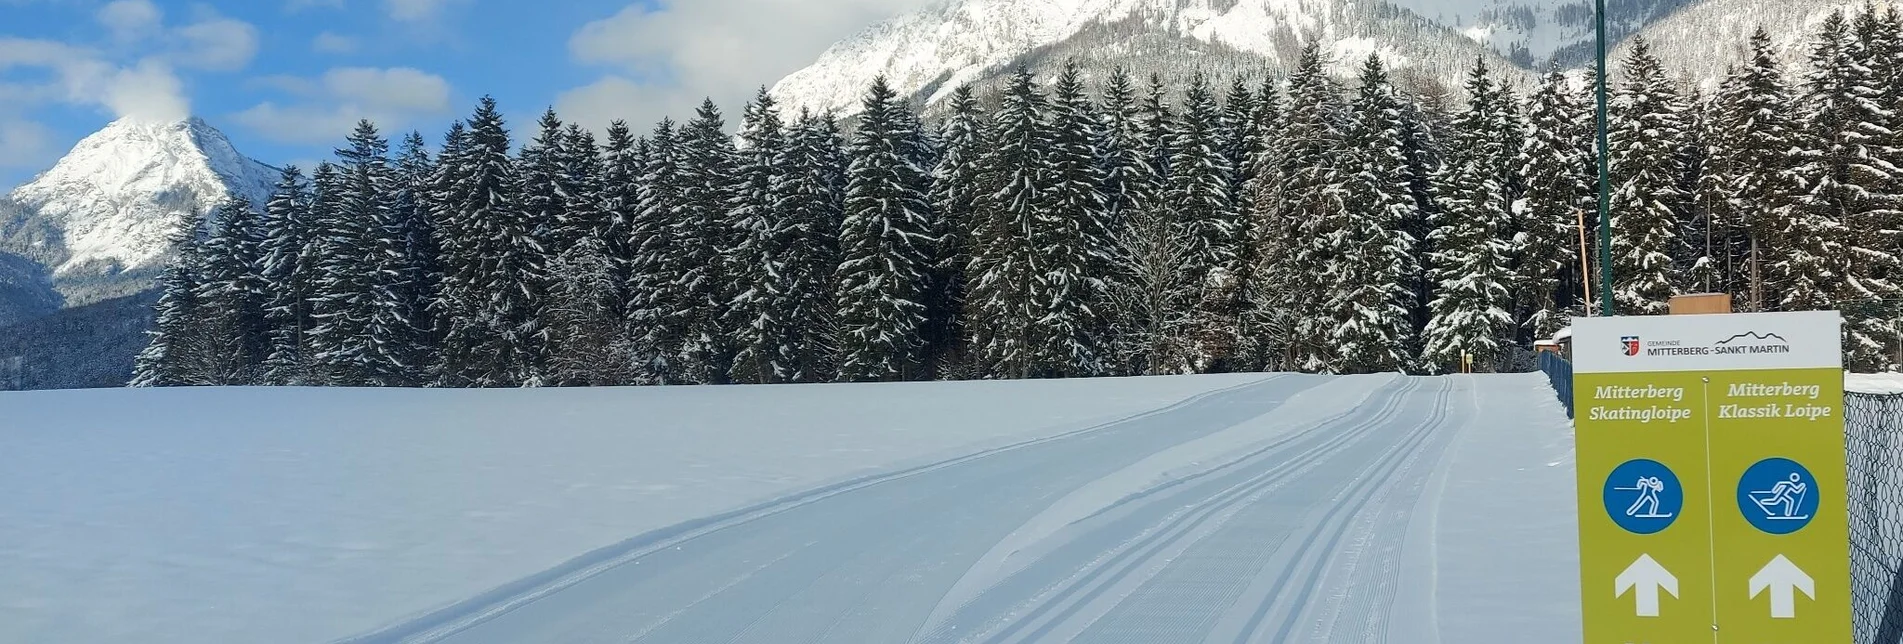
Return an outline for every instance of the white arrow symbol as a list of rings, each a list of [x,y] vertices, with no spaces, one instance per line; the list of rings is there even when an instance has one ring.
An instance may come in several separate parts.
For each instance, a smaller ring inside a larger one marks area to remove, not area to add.
[[[1750,579],[1750,597],[1754,599],[1768,589],[1770,594],[1771,617],[1775,619],[1795,619],[1795,590],[1803,592],[1809,598],[1816,600],[1813,579],[1784,556],[1780,554]]]
[[[1615,597],[1623,597],[1629,590],[1635,594],[1637,617],[1659,617],[1659,593],[1661,589],[1676,599],[1679,593],[1677,578],[1647,554],[1643,554],[1616,578]]]

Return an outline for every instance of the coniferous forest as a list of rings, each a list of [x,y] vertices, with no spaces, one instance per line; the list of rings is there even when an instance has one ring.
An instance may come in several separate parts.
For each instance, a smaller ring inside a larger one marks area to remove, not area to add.
[[[518,147],[492,99],[449,128],[439,148],[413,133],[394,144],[364,121],[330,160],[306,172],[288,167],[268,204],[233,201],[177,233],[177,259],[164,275],[152,341],[136,363],[135,386],[231,384],[485,387],[1036,378],[1253,371],[1448,373],[1470,355],[1477,371],[1525,369],[1531,341],[1549,336],[1590,305],[1598,252],[1594,112],[1590,84],[1554,71],[1533,87],[1512,87],[1482,65],[1457,92],[1404,91],[1377,57],[1362,62],[1356,80],[1336,81],[1312,45],[1286,79],[1134,78],[1120,71],[1089,80],[1073,65],[1045,83],[1022,71],[989,96],[961,88],[931,123],[882,81],[869,88],[853,117],[782,112],[764,90],[738,114],[736,136],[711,100],[685,121],[664,120],[643,134],[618,121],[601,138],[549,111]],[[1675,293],[1728,292],[1744,311],[1844,309],[1846,361],[1854,370],[1894,369],[1903,346],[1895,313],[1903,264],[1903,22],[1894,11],[1832,16],[1812,37],[1808,68],[1783,70],[1761,31],[1714,94],[1684,86],[1641,44],[1615,64],[1609,135],[1614,291],[1621,314],[1660,314]]]

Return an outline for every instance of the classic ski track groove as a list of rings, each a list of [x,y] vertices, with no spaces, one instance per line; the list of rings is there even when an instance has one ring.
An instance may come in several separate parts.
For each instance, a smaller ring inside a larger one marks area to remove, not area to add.
[[[1348,505],[1336,504],[1310,534],[1289,569],[1285,569],[1271,593],[1270,598],[1284,598],[1290,589],[1286,583],[1298,566],[1309,568],[1308,574],[1295,603],[1289,606],[1272,642],[1287,642],[1292,631],[1302,619],[1314,600],[1313,594],[1353,522],[1371,503],[1377,491],[1387,488],[1416,460],[1420,446],[1436,435],[1449,418],[1447,407],[1451,400],[1451,387],[1442,386],[1436,397],[1431,416],[1413,430],[1407,438],[1380,458],[1357,478],[1356,483],[1342,496],[1358,499],[1346,515],[1341,514]],[[1237,642],[1243,644],[1253,641],[1252,634],[1260,627],[1261,619],[1273,611],[1275,600],[1260,606]],[[1317,550],[1318,539],[1332,528],[1326,546]]]
[[[438,641],[638,559],[714,533],[777,515],[830,497],[955,466],[1007,452],[1083,436],[1135,420],[1178,412],[1224,395],[1277,384],[1289,379],[1291,374],[1271,374],[1262,379],[1205,392],[1166,406],[1059,434],[1014,443],[924,465],[827,484],[729,512],[663,528],[593,551],[542,573],[504,585],[473,598],[361,635],[337,640],[336,644],[422,643]]]
[[[1263,568],[1297,533],[1290,531],[1273,538],[1275,543],[1263,543],[1251,565],[1237,567],[1221,581],[1223,590],[1219,594],[1197,598],[1211,605],[1223,607],[1204,616],[1200,637],[1184,632],[1172,634],[1170,642],[1182,637],[1205,638],[1210,636],[1209,628],[1221,622],[1222,616],[1234,611],[1234,602],[1252,584],[1267,573]],[[1146,585],[1136,589],[1081,627],[1077,639],[1085,641],[1146,642],[1163,635],[1155,633],[1136,633],[1133,629],[1108,626],[1127,615],[1143,610],[1155,601],[1168,601],[1152,595],[1158,588]],[[1369,484],[1381,481],[1382,464],[1391,460],[1398,454],[1410,453],[1421,437],[1431,433],[1431,425],[1422,425],[1403,435],[1400,441],[1377,450],[1366,466],[1332,495],[1333,499],[1361,498],[1365,506]],[[1291,570],[1308,564],[1315,539],[1312,535],[1298,555],[1290,560],[1283,572],[1286,577]],[[1398,392],[1393,409],[1381,415],[1381,420],[1392,420],[1406,402],[1415,399],[1416,386]],[[1333,505],[1323,521],[1312,527],[1316,535],[1328,527],[1345,504]],[[1322,551],[1320,565],[1332,561],[1335,547]],[[1311,467],[1342,453],[1344,448],[1318,457]],[[1312,578],[1303,592],[1304,596],[1312,592],[1318,580]],[[1388,425],[1384,422],[1362,433],[1365,437]],[[1271,598],[1279,597],[1284,589],[1278,588]],[[1359,516],[1359,508],[1347,518]],[[1198,580],[1200,585],[1210,580]],[[1053,626],[1047,625],[1044,633]]]
[[[1200,473],[1198,477],[1212,476],[1215,472],[1273,454],[1333,426],[1337,422],[1360,415],[1365,417],[1350,428],[1324,435],[1318,444],[1272,466],[1266,471],[1198,502],[1190,509],[1174,513],[1166,519],[1164,528],[1139,535],[1084,570],[1039,593],[1037,597],[1049,597],[1062,590],[1065,599],[1055,603],[1039,602],[1022,616],[1007,616],[1008,623],[991,625],[980,636],[984,642],[1011,642],[1014,635],[1035,623],[1052,610],[1062,606],[1063,610],[1030,635],[1032,639],[1067,618],[1109,588],[1130,575],[1158,552],[1176,543],[1185,535],[1193,532],[1214,515],[1300,474],[1332,454],[1372,432],[1393,416],[1408,393],[1419,387],[1419,380],[1409,380],[1400,388],[1386,388],[1383,405],[1374,411],[1352,409],[1304,428],[1287,438],[1222,467]],[[941,628],[930,634],[939,637],[950,635]],[[1169,485],[1181,485],[1180,479]]]

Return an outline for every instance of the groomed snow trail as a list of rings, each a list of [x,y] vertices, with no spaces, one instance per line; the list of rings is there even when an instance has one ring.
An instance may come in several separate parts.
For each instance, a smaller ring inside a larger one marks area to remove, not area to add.
[[[1577,642],[1577,579],[1570,546],[1570,443],[1549,393],[1527,376],[1418,378],[1282,376],[1217,392],[1105,425],[792,497],[673,531],[604,561],[552,573],[359,638],[353,642],[562,643],[624,642],[701,643],[1336,642]],[[1488,564],[1489,547],[1526,562],[1537,580]],[[1503,610],[1519,616],[1495,633],[1479,627]],[[1494,495],[1534,505],[1504,508],[1485,502]]]

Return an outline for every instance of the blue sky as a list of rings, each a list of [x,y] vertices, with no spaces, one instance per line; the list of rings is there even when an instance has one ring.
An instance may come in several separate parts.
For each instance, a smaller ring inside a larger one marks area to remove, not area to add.
[[[687,116],[703,96],[713,96],[731,114],[753,91],[810,62],[832,42],[929,0],[212,0],[0,0],[0,189],[14,186],[54,163],[75,141],[118,117],[173,118],[189,111],[225,131],[241,151],[269,163],[307,163],[326,156],[357,118],[371,118],[392,133],[417,129],[433,140],[486,93],[495,96],[520,134],[545,107],[554,106],[566,117],[598,128],[615,118],[627,119],[643,129],[663,115]]]

